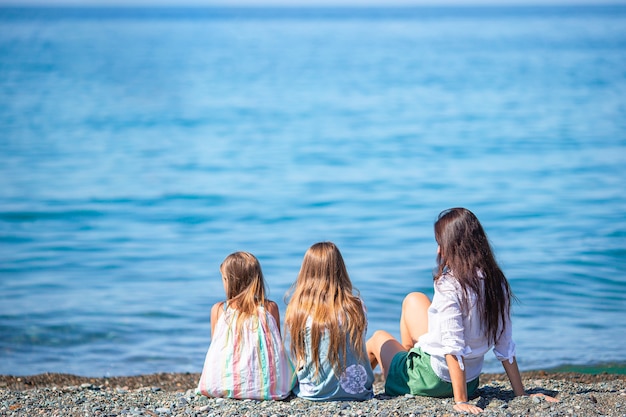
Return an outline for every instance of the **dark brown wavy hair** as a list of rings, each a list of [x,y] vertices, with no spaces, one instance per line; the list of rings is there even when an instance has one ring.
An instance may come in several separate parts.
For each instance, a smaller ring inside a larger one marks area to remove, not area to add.
[[[464,292],[462,300],[462,308],[468,309],[468,289],[476,293],[479,313],[482,320],[484,330],[490,342],[495,343],[504,329],[505,320],[510,316],[510,308],[511,302],[514,298],[507,279],[497,263],[485,231],[476,216],[466,208],[452,208],[442,211],[439,215],[434,227],[435,238],[439,246],[439,252],[437,258],[437,267],[434,271],[434,280],[439,279],[448,269],[459,283]]]

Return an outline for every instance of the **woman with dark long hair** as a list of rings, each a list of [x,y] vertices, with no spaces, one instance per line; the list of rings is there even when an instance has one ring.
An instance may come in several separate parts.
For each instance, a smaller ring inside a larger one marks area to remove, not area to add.
[[[454,410],[477,413],[483,410],[467,401],[477,388],[485,354],[492,349],[502,363],[516,396],[526,395],[517,364],[509,311],[513,297],[508,281],[496,261],[483,227],[472,212],[464,208],[453,208],[441,212],[434,226],[435,238],[438,244],[436,268],[434,272],[434,295],[432,303],[424,293],[411,293],[404,299],[400,324],[401,344],[385,331],[376,331],[367,343],[368,354],[373,368],[379,363],[385,379],[385,392],[393,396],[408,394],[437,397],[455,397]],[[553,397],[545,396],[548,401],[556,401]]]

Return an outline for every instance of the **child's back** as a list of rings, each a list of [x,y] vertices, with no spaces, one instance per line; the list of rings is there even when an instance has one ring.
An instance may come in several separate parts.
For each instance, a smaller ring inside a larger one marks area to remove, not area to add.
[[[356,353],[350,346],[350,335],[346,332],[345,341],[347,347],[345,356],[342,355],[341,360],[346,363],[343,372],[337,376],[328,357],[330,341],[329,333],[325,331],[319,343],[320,367],[316,372],[316,365],[310,360],[297,370],[298,383],[294,389],[294,393],[301,398],[320,401],[329,400],[365,400],[373,397],[372,385],[374,378],[369,361],[365,359],[367,355],[364,344],[362,352]],[[309,322],[306,328],[307,357],[311,358],[311,327]]]
[[[298,383],[293,392],[300,397],[312,400],[365,400],[374,396],[372,387],[374,378],[365,347],[365,337],[367,326],[364,304],[360,298],[352,294],[352,286],[342,257],[336,246],[329,242],[322,242],[314,245],[307,251],[287,310],[286,321],[291,338],[291,350],[296,362]]]
[[[288,396],[295,383],[294,371],[291,363],[284,349],[278,325],[270,312],[262,306],[258,306],[257,315],[246,318],[242,323],[242,332],[235,328],[239,313],[236,309],[224,305],[224,312],[218,319],[210,346],[205,359],[205,365],[198,389],[205,396],[244,399],[282,399]]]
[[[206,356],[203,370],[197,390],[206,396],[245,399],[283,399],[289,395],[295,383],[295,378],[293,366],[285,350],[280,333],[280,320],[278,307],[274,302],[265,298],[265,284],[258,260],[251,254],[244,252],[238,252],[228,256],[220,268],[228,301],[216,303],[211,310],[212,341]]]

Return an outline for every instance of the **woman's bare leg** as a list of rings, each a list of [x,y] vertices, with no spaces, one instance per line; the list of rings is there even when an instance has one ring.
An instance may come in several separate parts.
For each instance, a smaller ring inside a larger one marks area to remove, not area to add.
[[[424,293],[414,292],[407,295],[404,300],[402,306],[402,312],[400,322],[400,328],[402,344],[406,350],[413,348],[415,344],[423,334],[427,333],[428,329],[428,309],[431,305],[431,301]]]
[[[383,375],[386,379],[389,369],[389,367],[394,356],[399,352],[406,351],[406,349],[392,336],[387,331],[378,330],[373,335],[366,343],[367,352],[373,370],[377,364],[380,365]]]

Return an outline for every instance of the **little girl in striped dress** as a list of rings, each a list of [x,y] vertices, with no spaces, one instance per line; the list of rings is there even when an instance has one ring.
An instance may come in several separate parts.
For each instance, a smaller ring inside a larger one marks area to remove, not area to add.
[[[205,396],[242,399],[277,400],[287,398],[296,382],[295,371],[283,344],[280,332],[280,323],[279,310],[276,303],[266,298],[266,288],[260,264],[252,254],[245,252],[237,252],[228,256],[220,266],[220,270],[227,299],[214,305],[211,310],[211,330],[212,340],[208,350],[197,390]]]

